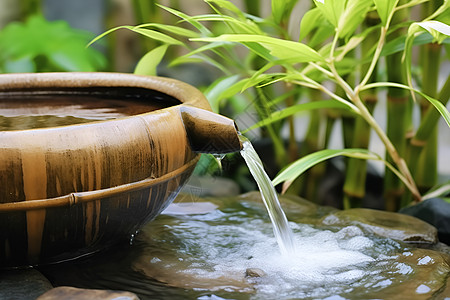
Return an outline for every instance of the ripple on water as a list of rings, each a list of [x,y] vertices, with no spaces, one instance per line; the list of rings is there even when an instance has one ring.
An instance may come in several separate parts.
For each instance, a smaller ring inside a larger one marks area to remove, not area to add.
[[[215,291],[222,289],[247,293],[251,292],[255,299],[273,298],[275,295],[280,298],[301,297],[321,298],[350,293],[357,286],[372,289],[386,288],[393,283],[388,277],[393,274],[380,275],[388,270],[407,276],[410,272],[407,265],[394,265],[396,257],[393,253],[400,251],[401,247],[397,242],[368,238],[359,227],[349,226],[336,231],[318,228],[305,224],[289,223],[293,232],[296,251],[295,255],[281,255],[269,221],[253,213],[251,209],[235,211],[218,209],[205,214],[181,216],[177,215],[169,216],[163,221],[166,225],[165,232],[160,232],[159,238],[152,234],[146,235],[154,240],[148,244],[158,244],[158,239],[182,241],[176,247],[165,249],[154,265],[155,269],[172,269],[173,273],[170,277],[185,287]],[[265,276],[245,278],[245,270],[249,268],[257,268],[265,271]],[[140,261],[139,270],[152,269]],[[151,263],[154,257],[148,259]]]

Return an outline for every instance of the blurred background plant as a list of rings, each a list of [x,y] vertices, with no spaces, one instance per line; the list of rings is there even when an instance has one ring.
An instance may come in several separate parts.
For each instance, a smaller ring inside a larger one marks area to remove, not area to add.
[[[272,178],[279,173],[275,181],[283,192],[299,194],[312,201],[346,208],[363,206],[394,210],[429,197],[424,195],[433,190],[445,195],[449,189],[448,176],[437,177],[445,165],[438,158],[438,144],[449,140],[448,127],[442,120],[449,118],[446,106],[450,95],[448,25],[450,21],[449,1],[358,0],[350,1],[327,0],[323,1],[297,0],[234,1],[220,0],[191,1],[163,0],[102,0],[102,14],[99,18],[109,30],[95,39],[87,51],[96,51],[92,47],[104,42],[100,48],[107,57],[108,65],[98,62],[103,60],[79,54],[97,70],[134,72],[138,74],[171,76],[195,85],[205,93],[215,111],[235,119],[242,131],[253,140]],[[238,156],[229,156],[223,174],[234,178],[244,191],[255,188]],[[30,7],[25,14],[45,15],[46,1],[21,1]],[[62,70],[61,64],[54,63],[53,54],[48,54],[47,67],[35,62],[27,65],[39,65],[36,71]],[[214,158],[203,155],[198,172],[213,172]],[[328,180],[333,172],[341,174],[337,180]],[[56,1],[62,5],[75,5],[73,1]],[[57,22],[46,22],[55,27],[64,27]],[[445,132],[437,133],[438,121]],[[5,72],[3,57],[0,67]],[[36,60],[42,62],[42,52]],[[366,159],[376,162],[368,165]]]
[[[98,37],[94,41],[118,29],[128,29],[159,42],[159,46],[148,52],[140,61],[134,71],[139,74],[156,74],[156,67],[169,47],[183,47],[187,54],[169,58],[170,66],[195,62],[201,62],[217,67],[223,74],[204,90],[215,111],[229,115],[238,120],[243,113],[257,124],[243,127],[245,134],[259,128],[258,139],[269,138],[275,154],[266,160],[275,161],[277,170],[285,168],[274,180],[276,184],[283,183],[283,191],[298,193],[311,200],[317,199],[319,178],[327,172],[324,165],[318,165],[304,174],[306,170],[323,161],[338,156],[347,156],[341,206],[348,208],[362,206],[365,195],[367,159],[384,162],[384,202],[377,205],[392,211],[422,199],[422,195],[438,184],[437,157],[437,123],[440,113],[450,125],[449,113],[445,106],[450,95],[448,69],[443,84],[438,84],[441,60],[448,59],[450,1],[384,1],[380,0],[336,1],[315,1],[301,18],[299,38],[295,38],[289,30],[290,19],[299,18],[292,10],[299,1],[271,1],[271,13],[264,17],[260,6],[253,1],[243,1],[243,10],[230,1],[219,0],[205,0],[212,13],[191,16],[170,7],[160,6],[181,19],[178,26],[156,23],[117,27]],[[309,112],[310,121],[300,148],[298,146],[294,113]],[[385,131],[373,116],[375,106],[387,91],[386,111],[387,127]],[[329,149],[332,132],[338,119],[342,120],[343,150]],[[386,149],[385,160],[381,154],[368,151],[371,132],[375,132]],[[412,47],[423,44],[418,62],[412,62]],[[419,13],[417,20],[411,17],[414,8]],[[417,103],[421,116],[414,120]],[[420,101],[414,102],[415,94],[420,95]],[[447,183],[440,191],[448,191]]]
[[[0,34],[0,73],[29,72],[68,71],[96,71],[105,69],[107,64],[105,56],[95,48],[86,49],[86,44],[93,37],[93,33],[83,30],[72,28],[66,21],[60,20],[50,22],[46,20],[43,14],[43,2],[36,0],[10,1],[6,0],[1,3],[2,14],[0,20],[1,29]]]
[[[93,48],[86,49],[86,43],[92,38],[92,34],[87,32],[70,28],[66,22],[60,21],[48,22],[41,15],[37,14],[29,16],[24,23],[15,22],[8,25],[0,31],[0,72],[5,73],[32,72],[67,71],[97,71],[105,68],[106,64],[106,59],[103,54]]]

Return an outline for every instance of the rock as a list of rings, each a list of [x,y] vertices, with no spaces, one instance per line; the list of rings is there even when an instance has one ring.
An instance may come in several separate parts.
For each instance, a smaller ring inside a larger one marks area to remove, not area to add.
[[[387,269],[385,272],[391,274],[387,281],[384,277],[381,282],[374,282],[374,286],[380,286],[387,285],[381,292],[364,293],[365,287],[361,287],[364,291],[360,294],[364,294],[364,299],[389,299],[395,300],[412,299],[416,300],[437,299],[448,299],[448,288],[450,267],[449,263],[450,259],[448,255],[431,250],[415,248],[398,254],[396,261],[394,265],[395,269]],[[353,297],[345,297],[351,299]]]
[[[30,268],[30,269],[11,270],[5,271],[0,271],[0,299],[7,299],[34,300],[40,295],[53,288],[51,284],[39,271]]]
[[[256,268],[247,268],[245,273],[245,277],[263,277],[267,275],[262,269]]]
[[[324,225],[343,226],[356,225],[369,233],[405,242],[414,243],[423,243],[434,244],[438,242],[436,228],[429,224],[417,218],[402,214],[384,211],[373,210],[371,209],[356,208],[342,211],[337,211],[326,216],[321,220]]]
[[[92,289],[84,289],[65,286],[54,288],[39,296],[36,300],[89,300],[93,299],[104,300],[140,300],[134,293],[121,291],[100,290]]]
[[[193,175],[195,176],[191,176],[186,185],[182,187],[181,193],[187,194],[191,194],[198,197],[222,197],[235,196],[240,193],[240,189],[238,185],[232,180],[227,178],[207,176],[197,176]]]
[[[421,202],[415,205],[404,208],[400,211],[400,213],[416,217],[432,225],[437,228],[439,240],[445,244],[450,245],[450,204],[442,199],[438,198],[433,198]]]

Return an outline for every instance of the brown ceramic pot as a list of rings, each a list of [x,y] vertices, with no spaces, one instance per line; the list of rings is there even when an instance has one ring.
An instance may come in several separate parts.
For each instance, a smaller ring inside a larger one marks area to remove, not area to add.
[[[142,225],[156,217],[174,198],[193,170],[199,158],[198,152],[226,153],[240,150],[241,146],[233,120],[211,113],[207,100],[198,90],[184,83],[171,79],[112,73],[43,73],[0,75],[0,267],[11,267],[49,263],[73,258],[102,249],[124,238],[129,239]]]

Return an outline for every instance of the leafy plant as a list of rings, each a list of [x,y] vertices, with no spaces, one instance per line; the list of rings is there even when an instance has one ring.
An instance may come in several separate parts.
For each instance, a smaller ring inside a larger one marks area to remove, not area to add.
[[[131,27],[121,27],[110,30],[105,35],[120,28],[126,28],[159,41],[163,45],[144,56],[136,71],[140,73],[155,69],[154,65],[161,61],[163,50],[170,46],[180,46],[187,49],[188,53],[173,60],[172,65],[189,62],[204,62],[216,67],[225,74],[205,91],[214,109],[219,112],[224,100],[233,107],[242,107],[242,101],[254,103],[260,121],[243,132],[258,128],[273,140],[278,164],[285,167],[274,180],[275,184],[283,183],[283,191],[287,190],[297,178],[309,168],[329,158],[341,155],[348,156],[345,208],[359,206],[364,195],[365,163],[353,159],[371,159],[383,161],[386,166],[386,178],[393,182],[392,173],[402,185],[385,184],[386,208],[392,210],[420,200],[429,187],[422,190],[416,183],[422,177],[428,178],[424,165],[436,164],[436,147],[432,147],[430,154],[424,155],[423,146],[435,130],[439,113],[450,124],[450,113],[445,107],[450,95],[450,78],[438,90],[436,81],[440,63],[427,61],[413,67],[412,48],[418,45],[440,49],[426,56],[440,60],[443,44],[449,58],[450,1],[348,0],[314,0],[313,7],[301,18],[299,39],[291,37],[287,23],[294,17],[293,8],[298,1],[272,0],[272,11],[270,17],[262,18],[257,8],[252,8],[252,15],[242,11],[229,0],[204,0],[212,9],[211,14],[193,16],[167,7],[161,7],[181,19],[179,26],[149,23]],[[294,115],[306,111],[311,114],[311,122],[304,141],[308,152],[301,152],[301,159],[294,161],[298,152],[295,139]],[[388,127],[385,132],[372,114],[382,90],[388,90]],[[345,149],[339,150],[326,149],[331,131],[336,119],[343,119]],[[386,150],[386,159],[367,150],[371,131],[378,135]],[[411,9],[417,6],[423,10],[423,19],[419,22],[408,19]],[[413,107],[422,104],[421,122],[414,124],[412,116]],[[289,146],[285,149],[280,132],[286,123],[289,129]],[[418,72],[413,85],[413,69],[429,67],[425,77]],[[382,61],[387,63],[387,78],[383,78],[378,70]],[[436,168],[432,168],[433,178],[436,178]],[[248,49],[243,56],[241,45]],[[422,102],[414,100],[419,95]]]
[[[66,22],[62,21],[48,22],[40,15],[35,15],[28,18],[26,22],[22,23],[16,22],[8,25],[0,31],[0,72],[8,73],[19,72],[71,71],[96,71],[106,67],[106,59],[99,51],[92,48],[86,48],[86,44],[93,37],[90,33],[83,31],[70,28]]]

